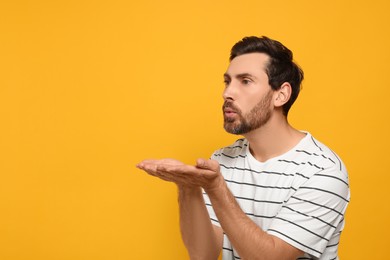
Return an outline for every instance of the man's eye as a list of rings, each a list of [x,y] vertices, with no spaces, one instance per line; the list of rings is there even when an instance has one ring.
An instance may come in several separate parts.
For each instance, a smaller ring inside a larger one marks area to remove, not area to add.
[[[224,80],[224,84],[225,86],[229,85],[230,81],[228,80]]]
[[[242,82],[242,84],[247,85],[251,82],[249,79],[243,79]]]

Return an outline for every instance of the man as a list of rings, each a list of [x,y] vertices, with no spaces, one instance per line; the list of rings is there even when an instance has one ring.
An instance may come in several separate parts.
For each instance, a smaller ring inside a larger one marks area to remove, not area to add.
[[[230,133],[245,136],[233,144],[215,152],[210,160],[198,159],[195,166],[187,165],[173,159],[153,160],[145,160],[136,166],[152,175],[177,184],[179,193],[180,222],[182,237],[191,259],[217,259],[222,247],[223,259],[338,259],[337,252],[340,235],[344,225],[344,216],[349,200],[349,187],[346,169],[338,156],[308,133],[296,130],[287,121],[288,112],[298,95],[304,72],[293,62],[293,53],[279,42],[265,37],[246,37],[234,45],[231,51],[230,64],[224,76],[225,83],[223,111],[225,130]]]

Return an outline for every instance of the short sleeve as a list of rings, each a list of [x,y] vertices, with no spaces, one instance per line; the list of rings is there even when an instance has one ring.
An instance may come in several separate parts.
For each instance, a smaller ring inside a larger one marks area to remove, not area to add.
[[[335,168],[330,168],[316,173],[300,186],[284,204],[279,212],[272,222],[267,232],[283,240],[306,253],[319,258],[324,252],[329,244],[338,241],[341,231],[344,225],[344,215],[350,199],[350,193],[347,174]]]

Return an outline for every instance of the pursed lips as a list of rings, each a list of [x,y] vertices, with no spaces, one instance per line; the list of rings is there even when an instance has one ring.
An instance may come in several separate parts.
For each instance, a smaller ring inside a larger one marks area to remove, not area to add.
[[[232,113],[236,113],[233,109],[229,108],[224,108],[224,113],[231,114]]]
[[[238,113],[237,110],[234,109],[231,104],[227,103],[228,104],[224,104],[223,109],[224,114],[227,116],[233,116],[233,115]]]

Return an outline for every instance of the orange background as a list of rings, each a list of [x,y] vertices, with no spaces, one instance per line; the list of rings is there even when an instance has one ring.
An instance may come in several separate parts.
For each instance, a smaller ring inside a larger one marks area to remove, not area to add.
[[[20,260],[85,259],[188,259],[180,238],[175,186],[150,177],[135,168],[135,164],[145,158],[173,157],[191,164],[199,157],[208,157],[214,150],[230,143],[238,137],[224,133],[221,113],[223,82],[222,76],[228,64],[229,49],[237,41],[247,35],[265,35],[279,40],[291,49],[306,75],[301,95],[290,113],[289,120],[296,128],[310,131],[316,138],[328,145],[342,157],[349,171],[352,190],[352,200],[346,216],[347,223],[340,245],[340,259],[388,259],[387,246],[389,227],[388,184],[390,179],[387,166],[389,141],[389,97],[390,23],[388,1],[297,1],[141,1],[16,1],[0,2],[0,259]]]

